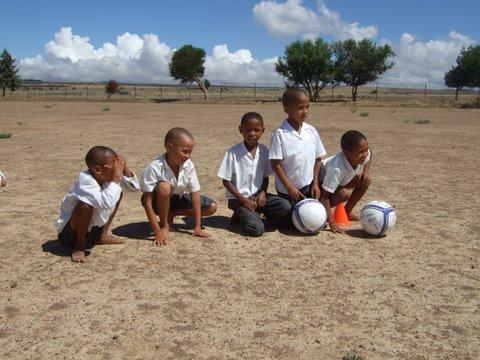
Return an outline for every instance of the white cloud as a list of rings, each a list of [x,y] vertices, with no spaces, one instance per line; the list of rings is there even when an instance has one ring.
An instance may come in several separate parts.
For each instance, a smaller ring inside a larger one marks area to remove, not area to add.
[[[168,65],[174,50],[160,41],[156,34],[147,34],[140,36],[135,34],[125,33],[117,37],[115,44],[107,42],[97,49],[90,43],[89,38],[75,35],[70,27],[63,27],[54,35],[54,39],[44,46],[45,53],[32,58],[27,58],[20,60],[19,65],[20,73],[23,78],[30,78],[48,81],[102,81],[112,78],[122,82],[172,83],[173,79],[169,75]],[[259,83],[264,84],[281,84],[281,79],[274,70],[275,58],[261,60],[255,59],[249,49],[241,49],[234,52],[229,52],[227,45],[216,45],[213,50],[212,55],[206,57],[205,68],[205,77],[215,84],[219,82],[245,84]]]
[[[393,46],[396,55],[394,59],[395,65],[390,71],[386,73],[382,79],[382,83],[400,86],[422,86],[426,82],[432,87],[444,87],[444,75],[452,66],[456,64],[456,59],[462,48],[476,43],[470,36],[451,31],[446,38],[435,39],[424,42],[417,39],[412,35],[408,33],[404,33],[399,39],[399,43]]]
[[[311,38],[323,35],[328,35],[341,40],[349,38],[359,39],[368,38],[373,38],[377,36],[378,30],[376,26],[360,26],[357,22],[351,23],[342,20],[340,14],[327,8],[324,1],[320,0],[317,7],[316,11],[310,9],[303,5],[302,0],[288,0],[284,3],[280,3],[274,0],[263,0],[254,6],[253,11],[255,20],[267,29],[270,34],[281,37],[289,37],[302,36],[306,38]]]

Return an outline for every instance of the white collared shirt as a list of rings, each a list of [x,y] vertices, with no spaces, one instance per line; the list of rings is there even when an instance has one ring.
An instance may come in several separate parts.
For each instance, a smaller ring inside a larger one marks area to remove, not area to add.
[[[4,174],[0,171],[0,179],[4,179],[6,182],[6,178]]]
[[[330,193],[334,193],[339,186],[345,186],[357,175],[363,172],[365,164],[367,164],[370,160],[371,154],[369,149],[364,164],[357,165],[355,169],[350,165],[343,151],[322,161],[322,165],[320,177],[320,181],[322,182],[322,188]]]
[[[177,179],[173,171],[168,164],[166,160],[166,154],[162,154],[147,166],[143,171],[140,180],[140,187],[142,192],[153,192],[159,181],[160,182],[168,182],[172,187],[172,194],[176,194],[182,197],[185,192],[197,192],[201,190],[193,163],[189,158],[185,163],[181,165]]]
[[[326,155],[325,149],[316,129],[312,126],[304,122],[300,130],[300,133],[295,130],[286,119],[279,128],[273,132],[269,156],[269,160],[281,160],[280,163],[286,175],[296,188],[299,189],[311,183],[313,179],[313,170],[316,159]],[[275,184],[277,191],[284,193],[289,193],[285,186],[279,178],[275,175]]]
[[[113,182],[106,183],[101,186],[89,172],[88,169],[80,173],[67,195],[63,198],[61,206],[61,212],[60,216],[55,223],[58,233],[60,233],[69,220],[74,209],[78,202],[81,201],[89,205],[93,206],[93,213],[91,221],[88,228],[89,230],[94,226],[102,226],[106,224],[118,201],[119,201],[122,190],[122,187],[134,191],[139,190],[138,180],[133,172],[133,176],[128,178],[122,175],[121,186]]]
[[[272,173],[268,158],[269,152],[268,148],[262,144],[258,144],[255,156],[252,156],[243,142],[233,146],[226,152],[217,174],[221,178],[230,181],[243,196],[248,197],[252,197],[258,193],[262,186],[264,178],[269,176]],[[234,195],[227,190],[226,193],[228,199],[237,199]]]

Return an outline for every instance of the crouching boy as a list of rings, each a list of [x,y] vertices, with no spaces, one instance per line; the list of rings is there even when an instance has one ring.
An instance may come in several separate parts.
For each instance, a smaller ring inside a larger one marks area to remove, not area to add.
[[[361,133],[355,130],[351,130],[342,135],[341,142],[341,147],[342,151],[335,155],[324,160],[322,166],[320,175],[321,191],[321,201],[326,208],[329,225],[331,230],[336,233],[346,231],[336,224],[332,215],[331,207],[335,206],[340,203],[347,201],[345,208],[349,220],[358,221],[359,219],[358,215],[353,213],[354,207],[363,196],[371,183],[371,177],[369,173],[371,162],[371,154],[366,137]]]
[[[178,215],[189,216],[194,216],[194,236],[211,238],[211,234],[201,229],[201,217],[215,214],[217,207],[212,198],[200,195],[200,187],[193,162],[190,159],[195,143],[193,136],[184,128],[176,127],[168,131],[165,137],[164,144],[166,152],[158,157],[143,170],[140,182],[142,193],[142,203],[154,235],[154,244],[159,245],[166,245],[169,231],[173,229],[173,218]],[[157,221],[157,214],[160,220],[160,226]]]
[[[139,190],[139,185],[136,176],[126,165],[125,159],[110,148],[103,146],[95,146],[89,150],[85,158],[88,170],[81,172],[66,196],[62,200],[60,218],[55,222],[58,233],[58,239],[65,245],[73,249],[71,259],[75,262],[86,262],[86,249],[90,249],[95,245],[124,243],[120,239],[108,235],[108,229],[119,206],[122,195],[122,186],[132,191]]]
[[[263,235],[265,228],[260,214],[264,214],[269,225],[275,226],[290,212],[291,206],[290,202],[278,196],[267,194],[267,190],[269,182],[268,175],[272,172],[268,162],[269,150],[265,145],[257,143],[265,130],[262,116],[254,112],[249,112],[242,117],[239,130],[243,137],[243,142],[233,146],[226,153],[217,174],[223,180],[223,186],[227,189],[228,207],[234,211],[231,222],[238,222],[243,233],[248,236],[257,237]]]

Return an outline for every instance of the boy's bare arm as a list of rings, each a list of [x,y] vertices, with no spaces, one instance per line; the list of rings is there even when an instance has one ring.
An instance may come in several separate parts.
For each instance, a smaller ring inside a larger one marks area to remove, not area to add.
[[[275,173],[280,179],[280,180],[285,186],[286,187],[289,194],[295,201],[298,201],[305,198],[305,197],[291,182],[288,178],[280,163],[281,160],[276,159],[272,159],[271,164],[272,168]]]
[[[260,191],[255,197],[256,204],[260,207],[261,207],[265,206],[266,202],[267,189],[268,189],[269,182],[269,178],[267,177],[266,176],[263,180],[261,189]]]
[[[360,174],[359,179],[363,187],[364,186],[370,186],[371,184],[372,179],[370,174],[370,170],[372,159],[372,154],[370,150],[370,158],[369,160],[364,166],[363,172]]]
[[[316,158],[313,171],[313,179],[311,191],[311,195],[316,199],[318,200],[320,198],[321,194],[321,193],[319,185],[319,176],[322,164],[321,159],[322,158]]]
[[[151,192],[144,192],[143,195],[143,205],[150,225],[154,234],[155,240],[155,244],[160,245],[166,245],[167,241],[166,233],[162,231],[158,223],[156,214],[153,209],[153,198]],[[168,228],[167,231],[168,233]]]
[[[346,231],[338,225],[336,223],[333,216],[330,204],[329,196],[330,194],[324,189],[322,189],[321,194],[320,200],[321,202],[324,206],[326,210],[328,220],[330,229],[335,233],[343,233]]]
[[[194,213],[194,230],[193,235],[195,236],[207,238],[212,238],[212,236],[201,228],[201,209],[200,194],[197,190],[197,192],[191,192],[190,195],[192,206]]]
[[[242,205],[252,211],[255,211],[257,205],[255,201],[244,196],[243,196],[233,184],[232,182],[224,179],[223,180],[222,182],[224,187],[238,199]]]

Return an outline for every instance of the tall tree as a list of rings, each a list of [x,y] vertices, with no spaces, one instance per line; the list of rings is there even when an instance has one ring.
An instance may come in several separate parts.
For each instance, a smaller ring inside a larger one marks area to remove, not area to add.
[[[393,66],[393,62],[388,60],[395,55],[389,45],[378,46],[370,40],[366,39],[359,41],[353,39],[349,39],[344,41],[340,41],[333,44],[335,60],[334,69],[334,78],[338,81],[352,87],[352,100],[356,102],[358,86],[373,82],[379,78],[382,74]]]
[[[180,80],[182,84],[196,82],[200,88],[204,93],[205,100],[209,99],[208,98],[207,90],[202,79],[204,75],[205,49],[197,48],[191,45],[185,45],[174,52],[170,61],[169,66],[170,75],[176,80]]]
[[[105,92],[108,98],[109,99],[110,99],[112,95],[117,93],[119,89],[119,85],[117,81],[112,79],[110,80],[109,80],[105,86]]]
[[[6,90],[7,88],[14,91],[21,86],[21,79],[18,74],[18,70],[15,65],[15,60],[5,48],[0,56],[0,87],[3,91],[1,96],[5,97]]]
[[[322,39],[320,38],[315,40],[295,41],[287,46],[283,58],[279,58],[275,66],[275,70],[286,79],[285,83],[286,87],[303,87],[308,93],[311,101],[316,101],[321,90],[327,86],[332,80],[333,69],[332,56],[332,52],[329,45]]]
[[[446,86],[451,87],[456,89],[455,100],[458,100],[458,91],[465,87],[474,88],[480,88],[480,45],[475,46],[469,46],[467,49],[463,48],[457,58],[457,65],[445,74],[445,78],[444,78]]]

